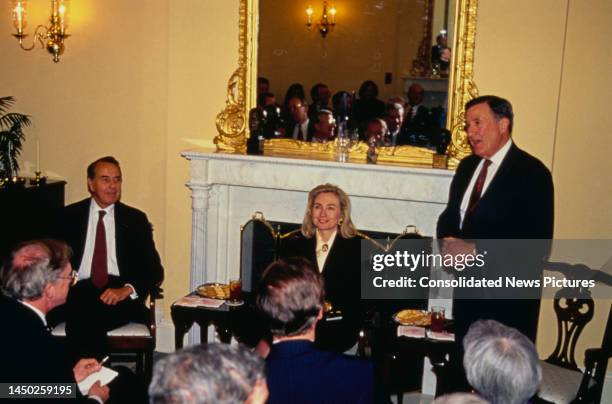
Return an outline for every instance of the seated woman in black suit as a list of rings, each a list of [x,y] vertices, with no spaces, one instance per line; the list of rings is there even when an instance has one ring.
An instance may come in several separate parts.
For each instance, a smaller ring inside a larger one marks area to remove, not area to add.
[[[343,352],[350,348],[356,343],[361,323],[360,294],[360,238],[351,218],[350,213],[351,205],[348,195],[340,188],[331,184],[323,184],[312,189],[309,194],[307,207],[301,229],[291,234],[281,242],[280,257],[292,257],[297,256],[307,258],[325,279],[326,299],[331,304],[334,311],[339,310],[343,314],[341,319],[332,318],[319,322],[316,331],[316,343],[319,348]]]

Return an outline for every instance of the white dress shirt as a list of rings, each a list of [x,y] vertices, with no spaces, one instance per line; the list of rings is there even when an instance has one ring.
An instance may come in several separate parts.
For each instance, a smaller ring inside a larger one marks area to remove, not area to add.
[[[489,185],[495,176],[500,165],[507,154],[512,144],[512,139],[509,139],[504,146],[497,151],[490,159],[491,163],[488,168],[487,173],[481,194],[481,199],[484,195]],[[469,200],[479,174],[482,169],[485,160],[483,157],[477,167],[464,194],[460,208],[461,222],[461,226],[463,226],[464,217],[468,207]]]
[[[116,255],[115,230],[114,203],[103,209],[96,203],[95,199],[91,198],[91,203],[90,207],[85,246],[81,263],[78,271],[79,279],[86,279],[91,277],[91,267],[94,251],[97,225],[99,218],[99,211],[103,210],[107,213],[103,218],[103,222],[105,227],[107,258],[107,267],[109,275],[120,276]]]
[[[316,254],[318,267],[320,272],[322,272],[327,258],[332,247],[336,237],[337,232],[335,230],[327,242],[323,241],[320,234],[318,230],[316,232]],[[324,248],[324,245],[327,245],[327,248]]]
[[[103,209],[97,204],[94,198],[91,198],[91,202],[88,222],[86,240],[82,259],[79,267],[78,274],[79,280],[91,278],[91,267],[94,250],[97,225],[99,218],[99,211],[104,210],[106,213],[103,219],[105,229],[107,257],[107,267],[108,275],[120,276],[116,254],[115,229],[115,205],[113,204]],[[129,286],[132,290],[130,297],[132,300],[138,297],[134,287],[130,284],[126,282],[125,286]]]
[[[297,123],[295,124],[292,136],[293,139],[307,141],[309,119],[307,119],[302,123],[301,124]],[[298,138],[299,132],[298,126],[301,126],[302,132],[302,137],[304,138],[300,139]]]

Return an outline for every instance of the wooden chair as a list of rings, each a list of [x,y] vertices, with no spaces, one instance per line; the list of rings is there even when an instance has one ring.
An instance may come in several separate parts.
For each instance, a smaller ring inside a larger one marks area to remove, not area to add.
[[[612,304],[610,308],[606,327],[601,347],[599,348],[590,348],[585,351],[585,370],[576,399],[573,401],[576,403],[597,403],[601,402],[601,397],[607,369],[607,364],[612,354]]]
[[[136,374],[144,380],[148,384],[152,376],[153,358],[153,354],[156,344],[156,333],[155,300],[163,298],[161,287],[157,286],[150,296],[149,301],[150,318],[148,324],[144,324],[131,322],[121,327],[111,330],[107,333],[111,354],[110,362],[134,362],[136,366]],[[51,332],[56,337],[62,339],[66,338],[65,325],[64,321],[53,328]]]
[[[579,337],[587,323],[593,318],[594,308],[594,302],[589,291],[585,289],[579,290],[575,289],[565,288],[556,292],[553,304],[557,319],[557,343],[552,353],[546,360],[540,361],[542,369],[542,383],[538,394],[538,398],[554,403],[568,403],[576,398],[583,376],[575,361],[575,348]]]

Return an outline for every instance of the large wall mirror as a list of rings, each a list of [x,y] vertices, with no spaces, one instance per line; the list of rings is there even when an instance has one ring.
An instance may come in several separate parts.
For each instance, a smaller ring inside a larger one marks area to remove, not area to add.
[[[378,99],[384,102],[402,97],[409,103],[407,92],[411,86],[424,88],[425,92],[422,104],[439,125],[450,131],[450,143],[442,155],[433,144],[377,144],[376,152],[378,164],[403,164],[430,167],[455,167],[460,159],[471,152],[463,128],[463,108],[466,102],[478,93],[472,79],[477,0],[356,0],[280,2],[273,0],[240,0],[239,21],[240,34],[239,65],[229,82],[226,107],[217,118],[218,135],[215,140],[218,150],[245,153],[249,136],[249,111],[256,106],[258,76],[266,77],[279,105],[283,105],[287,90],[294,82],[304,86],[307,101],[312,103],[310,92],[315,83],[326,83],[332,95],[340,91],[350,94],[354,104],[359,100],[359,89],[366,80],[372,80],[378,88]],[[287,155],[318,159],[335,159],[340,149],[348,146],[337,140],[326,142],[306,142],[292,139],[289,133],[279,138],[267,138],[263,144],[264,154]],[[363,133],[361,142],[353,135],[348,152],[348,161],[365,162],[373,150]],[[323,9],[326,5],[328,21],[336,25],[325,27],[321,25]],[[311,11],[311,26],[307,26],[308,19],[307,8]]]

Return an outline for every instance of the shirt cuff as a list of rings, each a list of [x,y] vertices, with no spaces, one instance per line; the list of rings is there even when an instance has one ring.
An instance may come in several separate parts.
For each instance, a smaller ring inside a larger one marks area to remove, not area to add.
[[[88,398],[96,400],[99,404],[104,404],[104,403],[101,398],[96,395],[90,395],[86,397],[88,397]]]
[[[135,289],[131,284],[127,283],[123,286],[127,286],[131,288],[132,292],[129,296],[131,300],[133,300],[137,299],[139,295],[137,293]]]

